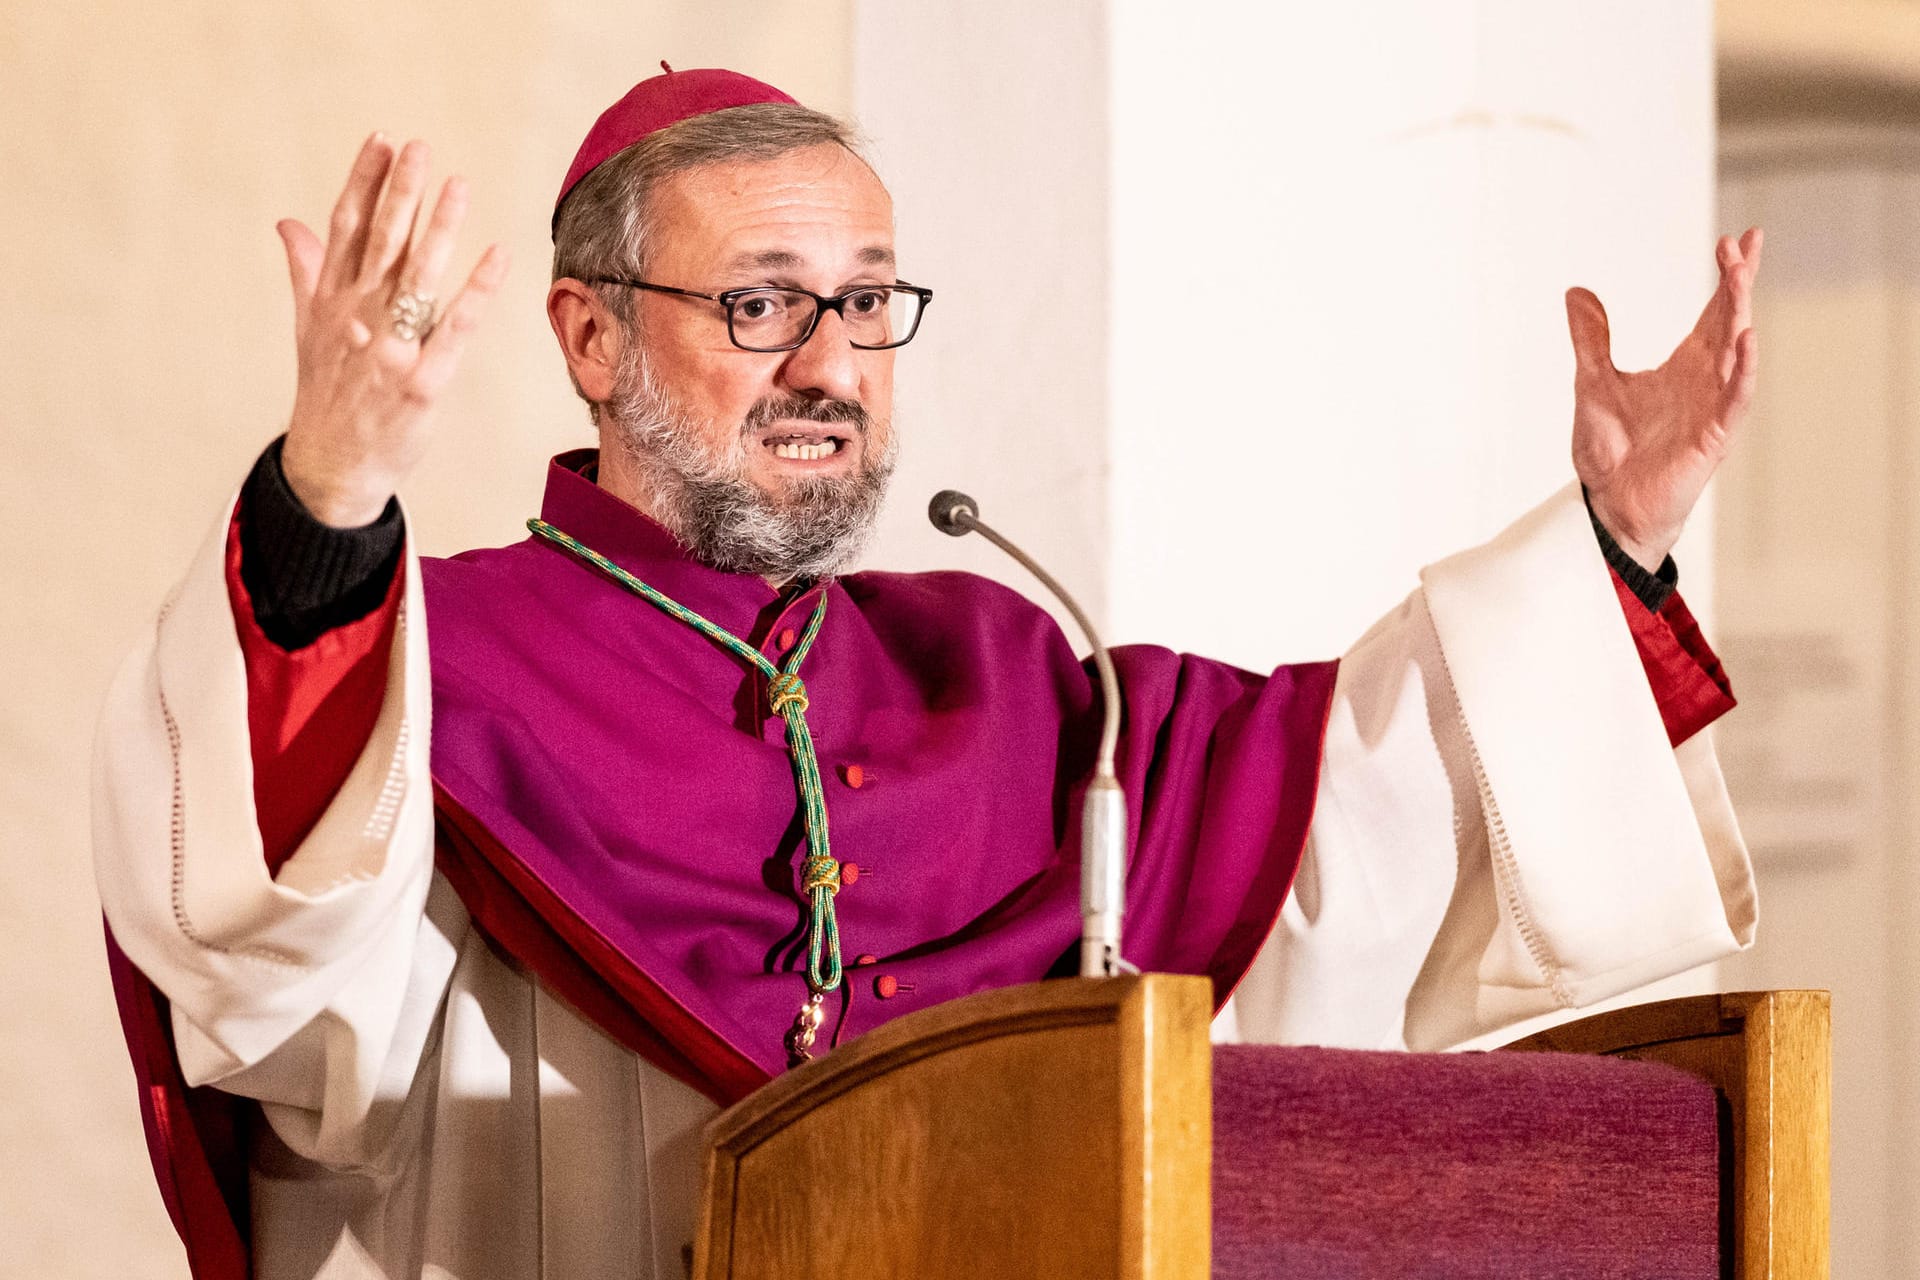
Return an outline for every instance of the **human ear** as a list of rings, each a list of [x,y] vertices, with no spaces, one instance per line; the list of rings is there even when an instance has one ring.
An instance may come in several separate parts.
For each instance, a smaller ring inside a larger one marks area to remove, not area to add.
[[[583,397],[592,403],[601,403],[612,395],[625,339],[624,329],[592,287],[576,279],[565,277],[554,281],[547,298],[547,315],[571,374]]]

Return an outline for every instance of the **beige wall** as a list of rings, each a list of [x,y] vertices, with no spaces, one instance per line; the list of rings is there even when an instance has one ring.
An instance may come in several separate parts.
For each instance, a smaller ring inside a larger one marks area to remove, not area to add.
[[[1743,704],[1718,737],[1731,791],[1754,855],[1764,913],[1756,948],[1724,966],[1730,987],[1816,986],[1834,992],[1834,1275],[1920,1277],[1920,1097],[1915,1091],[1920,1012],[1912,996],[1920,973],[1920,868],[1914,858],[1920,803],[1920,664],[1914,602],[1920,595],[1920,463],[1915,416],[1920,399],[1920,123],[1899,128],[1751,126],[1725,136],[1722,225],[1760,219],[1769,229],[1765,275],[1756,292],[1756,318],[1769,344],[1756,415],[1721,484],[1721,648]]]
[[[1920,6],[1912,0],[1721,0],[1719,12],[1723,230],[1756,219],[1769,227],[1768,260],[1756,292],[1756,317],[1766,338],[1757,413],[1723,480],[1716,541],[1721,554],[1720,638],[1743,705],[1720,735],[1732,795],[1753,849],[1764,911],[1756,948],[1725,967],[1728,985],[1830,987],[1834,1014],[1834,1275],[1920,1278],[1920,1005],[1913,994],[1920,979],[1920,691],[1914,599],[1920,598],[1920,450],[1920,255]]]
[[[516,256],[511,280],[472,349],[412,498],[423,545],[434,552],[513,538],[538,499],[542,459],[589,437],[543,319],[548,209],[576,142],[599,111],[664,57],[678,66],[746,67],[829,111],[848,107],[848,8],[844,0],[676,0],[672,3],[431,3],[10,0],[0,11],[0,162],[6,196],[0,219],[0,458],[0,506],[12,531],[1,567],[0,833],[0,1273],[0,1277],[183,1276],[178,1249],[147,1174],[128,1067],[111,1011],[87,850],[86,769],[91,726],[109,674],[258,450],[279,430],[291,400],[290,309],[274,220],[292,214],[320,226],[360,138],[376,127],[432,140],[440,167],[456,166],[473,180],[470,252],[500,238]]]

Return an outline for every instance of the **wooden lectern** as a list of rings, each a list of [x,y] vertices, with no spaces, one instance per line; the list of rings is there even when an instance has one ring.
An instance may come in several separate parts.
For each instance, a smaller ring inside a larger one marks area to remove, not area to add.
[[[694,1280],[799,1280],[1032,1276],[1063,1280],[1205,1280],[1210,1270],[1211,987],[1202,977],[1150,976],[1052,981],[990,992],[910,1014],[776,1080],[716,1118],[708,1128],[704,1193],[693,1264]],[[1712,1081],[1729,1104],[1735,1277],[1824,1277],[1827,1273],[1827,994],[1795,991],[1694,998],[1602,1015],[1531,1037],[1513,1049],[1612,1054],[1667,1062]]]

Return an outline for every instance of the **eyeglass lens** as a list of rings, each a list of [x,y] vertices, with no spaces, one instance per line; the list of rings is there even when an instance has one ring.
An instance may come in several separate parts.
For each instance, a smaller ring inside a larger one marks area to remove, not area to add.
[[[813,325],[818,305],[812,295],[780,289],[762,289],[734,298],[729,317],[733,339],[739,346],[755,350],[778,350],[798,344]],[[904,341],[913,334],[920,307],[919,295],[903,290],[878,288],[846,294],[840,313],[848,332],[848,341],[859,347],[888,347]]]

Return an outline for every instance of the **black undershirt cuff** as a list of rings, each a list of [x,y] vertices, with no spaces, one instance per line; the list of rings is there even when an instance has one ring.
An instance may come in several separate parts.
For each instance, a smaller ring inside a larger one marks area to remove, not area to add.
[[[1650,572],[1629,554],[1625,552],[1593,512],[1588,504],[1589,517],[1606,562],[1650,612],[1659,613],[1677,589],[1677,566],[1671,555],[1665,557],[1657,572]]]
[[[251,597],[256,621],[267,639],[289,651],[303,648],[331,629],[362,619],[383,603],[400,564],[404,542],[404,522],[396,499],[391,499],[376,521],[356,528],[334,528],[313,518],[287,483],[280,463],[284,437],[275,440],[261,455],[243,487],[240,502],[241,579]]]

